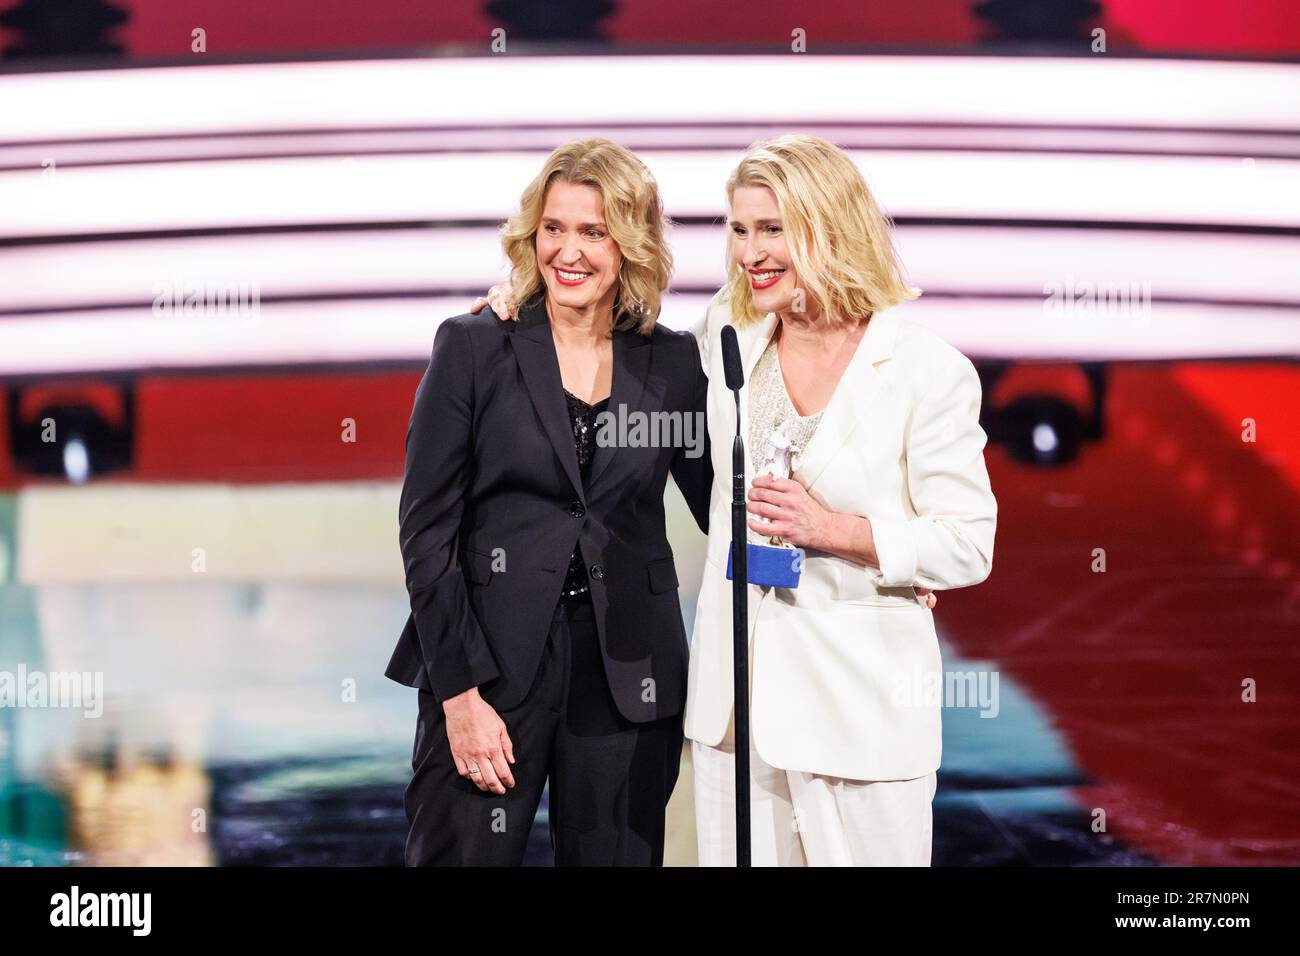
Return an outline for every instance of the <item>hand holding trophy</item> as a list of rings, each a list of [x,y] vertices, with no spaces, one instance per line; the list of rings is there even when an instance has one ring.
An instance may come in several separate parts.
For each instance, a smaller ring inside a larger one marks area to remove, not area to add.
[[[798,586],[804,558],[804,551],[785,542],[778,536],[769,536],[767,544],[748,543],[748,581],[752,584],[793,588]],[[766,440],[767,449],[757,475],[769,475],[778,479],[789,479],[800,466],[800,447],[787,437],[788,430],[780,420],[774,422],[772,430]],[[764,524],[770,523],[770,518],[755,516],[753,521]],[[729,580],[732,576],[731,561],[729,557],[727,575]]]
[[[767,449],[762,465],[757,474],[766,474],[779,479],[789,479],[798,468],[800,463],[800,448],[787,438],[781,422],[776,422],[767,440]],[[770,523],[772,519],[762,516],[756,516],[755,520],[761,523]],[[769,539],[773,545],[783,544],[778,536],[774,536]]]

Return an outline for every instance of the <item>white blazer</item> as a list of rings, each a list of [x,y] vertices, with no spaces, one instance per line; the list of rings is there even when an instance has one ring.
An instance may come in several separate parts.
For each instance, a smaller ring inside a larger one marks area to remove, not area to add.
[[[916,596],[914,585],[945,591],[982,582],[991,570],[997,509],[982,453],[987,439],[978,421],[982,389],[972,362],[938,336],[905,318],[907,302],[873,315],[794,475],[825,508],[870,519],[881,570],[808,548],[798,589],[749,586],[752,742],[764,761],[777,768],[861,780],[906,780],[936,771],[940,763],[942,666],[932,612]],[[724,738],[733,710],[731,582],[725,576],[731,529],[731,449],[736,427],[735,399],[724,383],[720,330],[731,319],[725,288],[710,303],[703,328],[696,331],[709,383],[707,411],[714,469],[707,554],[693,631],[685,719],[686,737],[714,747]],[[737,330],[746,384],[741,393],[742,433],[749,453],[747,382],[778,321],[771,314],[759,325]]]

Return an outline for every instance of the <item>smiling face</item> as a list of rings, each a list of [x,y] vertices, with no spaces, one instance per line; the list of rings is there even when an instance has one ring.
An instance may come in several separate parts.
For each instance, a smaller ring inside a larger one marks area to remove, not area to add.
[[[612,309],[617,290],[622,258],[618,245],[610,235],[604,220],[602,195],[595,187],[558,181],[549,186],[536,236],[536,257],[547,291],[549,301],[559,306],[585,311],[593,308]]]
[[[730,223],[732,259],[747,275],[755,309],[761,313],[779,313],[789,311],[797,288],[797,279],[791,261],[776,197],[769,188],[760,186],[737,186],[732,194]]]

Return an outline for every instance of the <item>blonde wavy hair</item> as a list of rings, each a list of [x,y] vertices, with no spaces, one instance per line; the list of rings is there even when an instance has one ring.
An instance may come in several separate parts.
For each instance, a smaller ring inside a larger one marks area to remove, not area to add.
[[[558,181],[590,186],[600,191],[603,201],[604,219],[622,257],[612,318],[612,329],[631,329],[649,336],[660,313],[663,293],[669,285],[674,263],[665,237],[669,226],[656,182],[648,169],[631,151],[605,138],[586,138],[563,144],[552,151],[543,168],[522,193],[519,210],[503,225],[502,246],[510,262],[511,305],[516,314],[521,306],[546,288],[536,257],[536,237],[550,185]]]
[[[778,205],[792,263],[809,305],[818,304],[831,321],[860,321],[903,300],[918,298],[921,292],[907,284],[892,238],[892,224],[878,207],[858,167],[843,151],[821,138],[792,133],[753,144],[728,179],[726,188],[729,207],[737,187],[766,187],[772,191]],[[747,274],[730,256],[730,233],[728,239],[728,285],[734,325],[743,326],[760,321],[765,317],[756,310]]]

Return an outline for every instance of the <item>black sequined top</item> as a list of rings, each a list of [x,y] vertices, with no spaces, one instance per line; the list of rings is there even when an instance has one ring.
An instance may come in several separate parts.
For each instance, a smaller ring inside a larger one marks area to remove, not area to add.
[[[609,398],[604,399],[594,405],[589,404],[565,389],[565,394],[573,430],[576,453],[581,477],[585,481],[588,476],[590,463],[596,448],[596,416],[608,406]],[[560,600],[586,600],[590,591],[589,580],[579,547],[575,546],[571,556]]]

